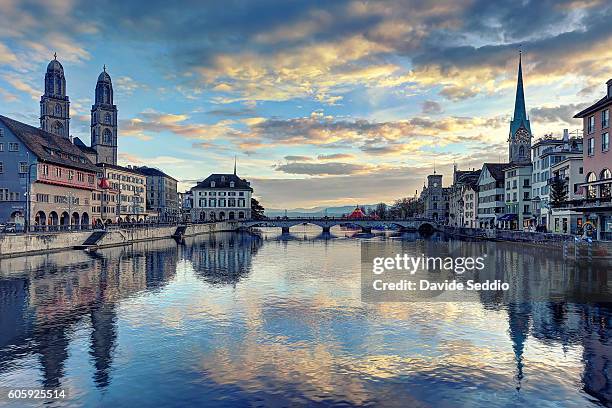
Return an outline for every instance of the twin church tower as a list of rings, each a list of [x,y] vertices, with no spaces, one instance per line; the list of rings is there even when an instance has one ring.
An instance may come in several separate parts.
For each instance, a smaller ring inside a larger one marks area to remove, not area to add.
[[[105,68],[98,78],[95,90],[95,101],[91,111],[91,149],[96,153],[97,163],[103,163],[117,165],[117,107],[113,103],[113,89],[111,79]],[[41,98],[40,105],[41,110],[40,125],[43,130],[65,138],[70,138],[69,124],[70,125],[69,99],[66,93],[66,81],[63,67],[54,54],[54,59],[48,64],[45,76],[45,91]],[[84,144],[77,138],[75,144],[79,143]]]

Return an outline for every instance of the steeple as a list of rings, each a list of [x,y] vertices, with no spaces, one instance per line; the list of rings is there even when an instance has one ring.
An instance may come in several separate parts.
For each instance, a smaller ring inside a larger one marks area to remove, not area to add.
[[[524,89],[522,71],[522,52],[519,50],[519,58],[516,93],[515,100],[514,114],[510,124],[510,129],[508,141],[509,145],[509,162],[531,162],[531,143],[532,135],[529,120],[526,113]]]
[[[519,59],[516,94],[514,112],[513,119],[511,123],[511,134],[514,134],[522,124],[529,132],[531,132],[529,120],[528,121],[526,110],[522,71],[522,51],[519,51]]]
[[[66,81],[62,64],[57,59],[57,54],[53,53],[53,58],[49,63],[45,74],[44,87],[44,93],[41,97],[40,104],[40,127],[44,130],[65,138],[70,138],[69,124],[70,120],[69,107],[69,98],[66,94]]]

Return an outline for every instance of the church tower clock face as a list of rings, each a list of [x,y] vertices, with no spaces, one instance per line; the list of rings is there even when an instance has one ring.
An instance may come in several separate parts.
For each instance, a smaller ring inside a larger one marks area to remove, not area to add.
[[[517,131],[515,135],[515,141],[521,143],[528,143],[530,140],[530,134],[526,129],[522,128],[518,130]]]

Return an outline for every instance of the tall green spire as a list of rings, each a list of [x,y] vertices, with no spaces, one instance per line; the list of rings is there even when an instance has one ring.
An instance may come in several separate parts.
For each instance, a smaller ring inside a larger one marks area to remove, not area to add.
[[[518,71],[517,86],[515,102],[514,115],[510,125],[510,131],[512,136],[521,126],[525,127],[531,134],[530,124],[529,120],[527,116],[525,105],[525,100],[523,84],[522,71],[522,53],[523,52],[519,51],[519,62]]]

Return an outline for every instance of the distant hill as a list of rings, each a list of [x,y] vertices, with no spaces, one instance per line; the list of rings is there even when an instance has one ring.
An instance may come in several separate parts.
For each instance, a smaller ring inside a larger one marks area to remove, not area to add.
[[[336,207],[324,207],[302,208],[287,209],[287,214],[284,209],[265,209],[265,215],[272,218],[286,215],[290,218],[309,217],[323,217],[326,215],[330,217],[336,217],[351,213],[355,208],[355,206],[340,206]],[[377,205],[358,205],[368,210],[371,208],[374,209]]]

